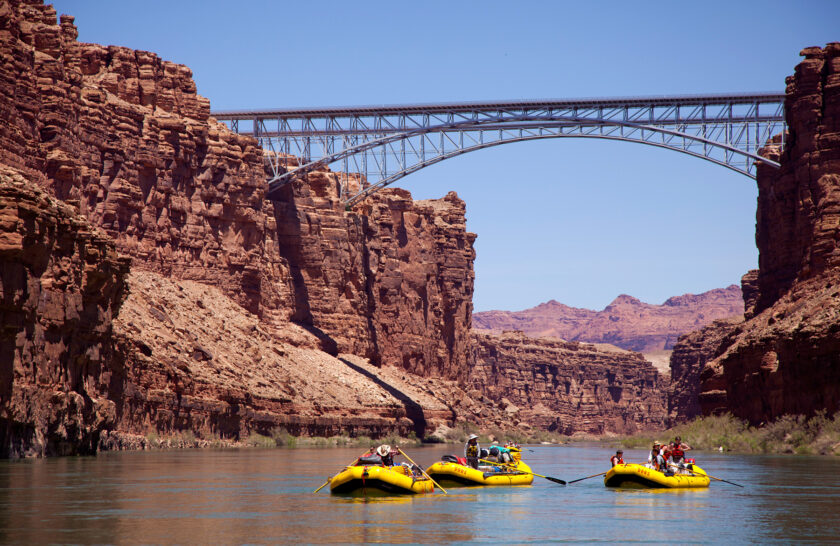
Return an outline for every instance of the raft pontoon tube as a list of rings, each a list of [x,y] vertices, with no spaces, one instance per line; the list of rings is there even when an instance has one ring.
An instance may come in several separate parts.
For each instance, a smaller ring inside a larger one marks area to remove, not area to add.
[[[633,463],[616,465],[607,472],[604,479],[604,485],[608,487],[643,489],[652,488],[704,488],[709,487],[710,479],[701,468],[696,465],[688,465],[686,474],[676,473],[672,475],[668,475],[647,466]]]
[[[400,494],[407,494],[430,493],[434,491],[434,486],[431,480],[423,476],[416,476],[409,467],[401,465],[389,466],[360,464],[360,465],[349,466],[330,480],[330,493],[369,496],[380,496]]]
[[[530,485],[533,481],[530,467],[521,460],[512,465],[486,466],[480,466],[476,469],[456,461],[456,457],[448,456],[444,460],[433,464],[426,470],[430,477],[441,484],[468,486],[491,485]]]

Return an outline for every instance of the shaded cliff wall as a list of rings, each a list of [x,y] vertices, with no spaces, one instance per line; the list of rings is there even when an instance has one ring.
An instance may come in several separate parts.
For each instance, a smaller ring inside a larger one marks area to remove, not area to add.
[[[783,150],[777,143],[770,143],[763,152],[779,160],[782,166],[778,170],[764,166],[758,168],[757,244],[759,249],[759,270],[754,285],[753,307],[747,309],[747,321],[722,354],[708,363],[702,373],[699,401],[704,414],[728,411],[758,424],[785,414],[810,414],[823,409],[831,413],[840,410],[840,316],[836,311],[840,302],[840,150],[840,43],[830,43],[825,48],[811,47],[801,51],[805,58],[787,80],[785,111],[790,131]]]
[[[101,431],[116,425],[116,404],[107,398],[112,362],[112,319],[118,311],[124,295],[124,277],[128,270],[128,260],[118,257],[113,241],[91,225],[75,208],[54,199],[15,170],[0,165],[0,287],[2,294],[0,305],[0,456],[95,453]]]
[[[512,423],[525,422],[538,427],[564,434],[584,433],[627,433],[663,427],[666,416],[666,400],[665,385],[657,371],[641,354],[603,346],[543,338],[530,338],[519,332],[506,332],[499,336],[473,333],[474,358],[471,380],[473,388],[494,401],[507,400],[497,411],[507,416]]]

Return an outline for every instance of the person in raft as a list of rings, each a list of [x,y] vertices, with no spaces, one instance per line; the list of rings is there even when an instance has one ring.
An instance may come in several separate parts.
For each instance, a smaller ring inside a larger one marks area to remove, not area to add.
[[[613,467],[619,464],[625,464],[623,460],[623,451],[621,450],[617,450],[615,455],[610,458],[610,462]]]
[[[666,461],[661,449],[661,445],[658,441],[654,441],[651,451],[648,457],[648,466],[656,470],[664,473],[667,468]]]
[[[681,438],[677,436],[671,446],[671,450],[670,450],[672,462],[676,464],[685,463],[685,451],[692,449],[688,444],[682,443]]]
[[[474,434],[471,434],[468,439],[467,443],[465,445],[465,457],[469,466],[477,469],[480,451],[480,447],[477,441],[478,436]]]
[[[384,444],[379,446],[376,450],[376,454],[382,459],[382,464],[385,466],[394,466],[394,456],[399,453],[398,448],[392,448],[388,444]]]

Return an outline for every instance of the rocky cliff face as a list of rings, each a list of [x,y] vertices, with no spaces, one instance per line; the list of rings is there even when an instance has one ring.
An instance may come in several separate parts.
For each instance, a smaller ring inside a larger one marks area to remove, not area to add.
[[[747,321],[722,354],[708,363],[701,375],[700,405],[704,413],[727,411],[756,423],[771,420],[783,414],[810,414],[823,409],[831,413],[840,409],[840,368],[837,334],[840,329],[840,316],[836,312],[840,299],[840,227],[837,220],[840,215],[840,43],[833,43],[823,48],[807,48],[801,52],[805,58],[787,81],[785,108],[790,132],[783,150],[772,142],[763,152],[780,160],[781,168],[758,167],[757,243],[759,250],[759,269]]]
[[[275,206],[280,253],[289,260],[295,291],[294,319],[309,325],[328,338],[336,351],[358,354],[377,362],[398,366],[414,373],[463,380],[466,376],[473,287],[474,235],[465,230],[465,203],[452,192],[442,199],[414,202],[407,191],[396,189],[383,190],[367,200],[358,212],[346,212],[339,200],[337,179],[328,173],[316,173],[306,182],[288,186]]]
[[[670,358],[671,379],[668,400],[668,410],[670,422],[675,423],[687,421],[702,414],[699,399],[701,385],[700,376],[705,365],[723,353],[729,345],[743,323],[743,318],[735,318],[717,320],[702,329],[683,335],[678,339]]]
[[[79,43],[72,17],[62,16],[58,26],[54,9],[36,2],[11,1],[0,6],[0,104],[0,162],[20,169],[59,198],[78,203],[80,212],[116,240],[120,251],[133,257],[136,267],[219,286],[234,300],[257,314],[284,307],[290,299],[286,265],[277,253],[270,205],[264,199],[262,151],[253,140],[233,133],[209,118],[209,101],[197,94],[189,68],[162,60],[152,53],[119,47]]]
[[[113,241],[94,227],[72,207],[52,198],[15,170],[2,166],[0,170],[0,286],[3,292],[0,307],[0,453],[15,456],[83,453],[95,453],[100,433],[116,424],[115,403],[108,399],[108,386],[111,375],[111,321],[118,311],[124,295],[124,277],[128,270],[128,261],[117,256]]]
[[[659,374],[641,354],[603,346],[550,339],[533,339],[519,332],[506,332],[499,336],[473,334],[474,367],[471,376],[473,388],[495,401],[504,401],[499,408],[487,407],[487,413],[500,413],[513,423],[525,422],[541,428],[565,434],[586,433],[632,433],[642,429],[661,428],[666,418],[666,395]]]
[[[175,281],[150,272],[135,271],[128,278],[130,293],[114,323],[118,379],[111,382],[110,397],[116,402],[115,425],[102,442],[109,448],[142,444],[149,431],[166,435],[188,430],[200,438],[237,440],[256,433],[270,436],[281,430],[296,435],[371,435],[423,433],[455,418],[445,402],[426,392],[434,383],[428,378],[405,382],[405,372],[393,367],[378,368],[353,355],[331,356],[318,349],[319,340],[305,329],[289,322],[283,329],[271,329],[255,315],[234,303],[218,288],[190,281]]]
[[[492,311],[475,313],[473,325],[476,330],[497,333],[504,330],[519,330],[533,337],[554,337],[568,340],[595,343],[609,343],[628,350],[643,352],[671,349],[679,336],[708,324],[714,320],[743,314],[744,306],[741,291],[737,286],[733,285],[723,289],[716,289],[698,295],[690,294],[670,298],[661,305],[650,305],[628,295],[621,295],[602,311],[597,311],[569,307],[552,300],[533,308],[518,312]]]

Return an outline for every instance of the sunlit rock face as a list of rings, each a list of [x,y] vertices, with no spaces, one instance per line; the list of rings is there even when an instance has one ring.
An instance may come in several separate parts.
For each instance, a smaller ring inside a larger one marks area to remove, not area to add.
[[[334,351],[363,355],[376,363],[401,367],[413,373],[464,381],[468,371],[469,327],[471,319],[475,253],[473,246],[475,235],[466,231],[465,204],[453,192],[438,200],[413,201],[409,192],[399,189],[386,189],[367,199],[356,212],[345,211],[338,197],[338,179],[329,173],[316,173],[306,182],[285,187],[274,207],[279,249],[290,265],[295,295],[293,319],[311,326],[331,339]]]
[[[0,456],[39,456],[57,454],[90,454],[95,452],[101,433],[116,424],[116,405],[109,397],[109,385],[113,376],[112,319],[117,314],[125,294],[124,278],[128,270],[128,260],[118,256],[113,240],[94,227],[73,207],[53,198],[33,184],[26,176],[9,167],[0,166],[0,331]]]
[[[832,413],[840,409],[840,319],[840,224],[840,54],[840,43],[830,43],[825,48],[811,47],[801,51],[805,58],[787,80],[785,107],[790,132],[783,148],[777,143],[769,143],[762,153],[781,162],[781,169],[758,166],[757,244],[759,251],[759,269],[757,277],[748,279],[751,289],[745,322],[723,352],[708,363],[702,372],[699,402],[704,414],[727,411],[756,423],[770,420],[784,414],[811,414],[822,409]]]

